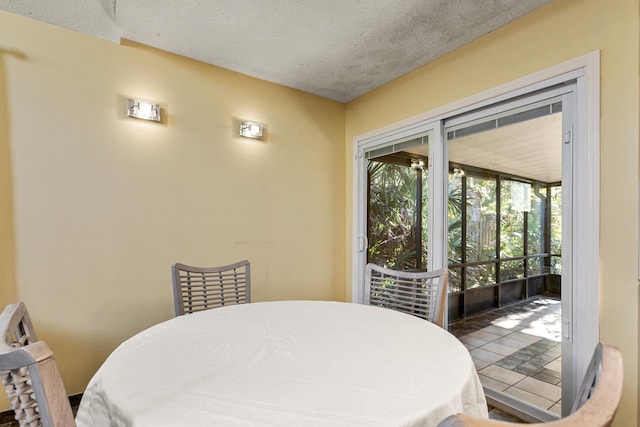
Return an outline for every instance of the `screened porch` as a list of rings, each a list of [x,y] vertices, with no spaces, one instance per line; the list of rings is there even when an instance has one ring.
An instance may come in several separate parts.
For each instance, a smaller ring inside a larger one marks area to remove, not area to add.
[[[560,182],[547,182],[451,162],[448,185],[448,226],[447,235],[449,280],[448,293],[448,307],[449,323],[465,317],[539,296],[560,298],[562,189]],[[379,158],[369,164],[368,261],[394,269],[405,270],[425,270],[428,262],[428,212],[427,171],[423,166],[427,160],[408,153],[396,153],[391,156]]]

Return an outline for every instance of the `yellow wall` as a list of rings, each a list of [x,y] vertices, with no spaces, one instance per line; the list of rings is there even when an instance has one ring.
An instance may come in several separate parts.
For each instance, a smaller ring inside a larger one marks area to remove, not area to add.
[[[625,366],[624,396],[615,425],[623,427],[637,425],[638,384],[638,191],[634,186],[638,179],[639,103],[639,8],[637,0],[557,0],[544,7],[348,104],[346,114],[346,159],[352,159],[353,137],[450,103],[596,50],[601,50],[601,171],[600,334],[602,340],[622,348]],[[347,277],[350,277],[351,204],[347,204]],[[347,161],[347,200],[351,200],[351,184],[352,162]],[[349,283],[345,292],[351,295]]]
[[[26,303],[40,337],[49,343],[57,357],[69,394],[79,393],[109,353],[125,339],[152,324],[173,317],[170,265],[175,262],[199,265],[218,265],[248,258],[252,263],[252,296],[254,301],[289,299],[341,299],[344,291],[344,105],[277,85],[131,43],[118,45],[0,12],[0,306],[19,299]],[[126,97],[149,98],[162,104],[165,118],[161,124],[126,118]],[[240,119],[266,122],[267,137],[264,143],[237,137]]]
[[[0,301],[12,301],[16,299],[15,284],[15,265],[14,246],[13,207],[12,179],[10,155],[9,138],[8,105],[7,98],[0,93],[0,285]],[[3,90],[7,79],[5,67],[5,57],[20,57],[14,52],[0,46],[0,90]]]
[[[639,9],[637,0],[558,0],[353,102],[346,106],[132,43],[120,46],[0,12],[0,306],[18,299],[26,301],[41,337],[49,342],[58,357],[69,393],[80,393],[93,373],[116,344],[149,325],[173,316],[169,265],[176,261],[203,265],[230,262],[246,257],[252,261],[254,301],[297,298],[338,299],[350,296],[352,138],[595,50],[601,50],[601,338],[622,348],[625,361],[625,389],[616,426],[637,425],[638,373],[638,191],[621,191],[621,185],[638,180],[639,100]],[[148,98],[161,102],[166,119],[160,124],[127,119],[123,111],[126,97]],[[239,119],[267,122],[267,141],[255,142],[235,137]]]

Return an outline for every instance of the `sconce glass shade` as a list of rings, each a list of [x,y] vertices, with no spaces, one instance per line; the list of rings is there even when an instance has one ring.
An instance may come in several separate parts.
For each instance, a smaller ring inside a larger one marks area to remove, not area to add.
[[[416,159],[412,158],[411,161],[410,167],[415,170],[418,169],[423,170],[425,165],[424,161],[420,159]]]
[[[129,117],[147,120],[160,121],[160,106],[156,104],[151,101],[135,99],[128,99],[128,109],[127,113]]]
[[[453,172],[453,176],[457,178],[462,178],[460,177],[465,176],[465,173],[463,169],[456,167],[454,167],[452,171]]]
[[[261,123],[253,122],[242,122],[240,125],[240,135],[244,137],[256,139],[263,139],[263,126]]]

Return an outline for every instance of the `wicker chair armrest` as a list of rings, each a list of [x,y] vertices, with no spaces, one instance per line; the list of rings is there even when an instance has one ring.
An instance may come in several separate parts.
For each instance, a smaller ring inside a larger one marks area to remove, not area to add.
[[[602,362],[602,372],[598,383],[593,393],[586,403],[575,412],[564,418],[546,423],[526,424],[531,427],[609,427],[614,419],[622,395],[623,379],[623,365],[622,356],[618,348],[607,344],[602,344],[603,357]],[[439,423],[437,427],[522,427],[523,424],[486,419],[476,419],[460,413],[449,417]]]
[[[18,348],[2,345],[9,348],[3,348],[1,353],[5,353],[1,359],[0,357],[0,371],[7,371],[34,364],[53,356],[53,352],[44,341],[38,341],[27,346]]]

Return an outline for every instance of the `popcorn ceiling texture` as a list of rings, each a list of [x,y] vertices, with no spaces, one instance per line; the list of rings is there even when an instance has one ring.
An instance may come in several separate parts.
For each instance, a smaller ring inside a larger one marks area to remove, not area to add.
[[[60,0],[53,2],[45,0],[0,0],[0,9],[115,42],[121,37],[269,81],[342,102],[350,101],[549,2],[551,0],[366,0],[268,0],[192,0],[170,1],[144,0]]]

